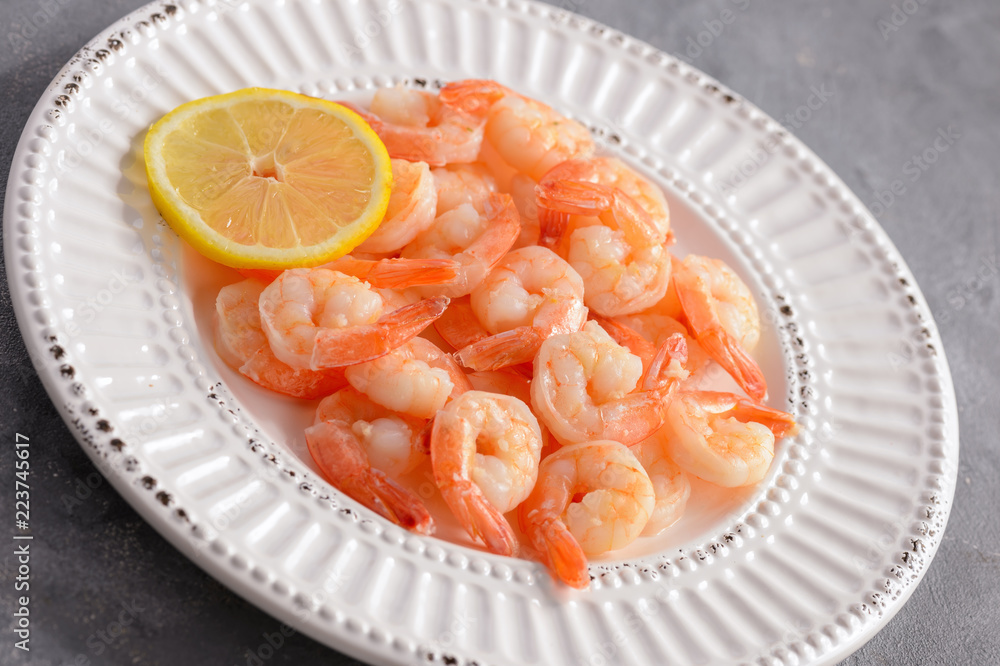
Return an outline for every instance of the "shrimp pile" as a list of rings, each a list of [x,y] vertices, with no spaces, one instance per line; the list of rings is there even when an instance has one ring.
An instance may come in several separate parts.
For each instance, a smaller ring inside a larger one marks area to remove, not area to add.
[[[760,483],[772,465],[776,441],[797,431],[792,415],[766,406],[765,377],[750,353],[760,337],[760,317],[751,289],[719,259],[697,256],[675,257],[668,202],[658,187],[615,157],[598,156],[588,129],[551,108],[492,81],[468,80],[446,84],[438,94],[399,87],[376,92],[369,108],[355,107],[385,143],[392,161],[393,188],[383,223],[351,254],[328,264],[276,272],[244,271],[245,280],[222,288],[216,303],[216,348],[225,363],[266,389],[318,403],[314,424],[304,431],[308,450],[323,476],[339,490],[396,525],[423,534],[435,533],[435,517],[406,479],[422,471],[471,540],[499,555],[532,557],[545,564],[559,581],[579,589],[589,585],[588,560],[669,528],[682,518],[694,479],[728,488]],[[743,393],[698,391],[698,378],[714,363],[730,374]]]

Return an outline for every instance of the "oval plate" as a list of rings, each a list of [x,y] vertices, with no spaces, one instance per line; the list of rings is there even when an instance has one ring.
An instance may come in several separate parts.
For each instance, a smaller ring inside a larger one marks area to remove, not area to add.
[[[48,392],[85,450],[123,496],[161,533],[201,567],[261,608],[330,646],[371,662],[512,664],[833,663],[850,653],[887,622],[913,590],[940,543],[952,499],[959,457],[955,397],[938,333],[912,275],[881,228],[829,168],[771,118],[712,79],[644,43],[558,8],[517,0],[358,0],[350,3],[313,0],[188,0],[151,4],[113,25],[72,58],[37,104],[17,148],[7,189],[4,230],[8,280],[22,333]],[[316,475],[300,440],[310,407],[264,394],[221,365],[211,346],[211,311],[217,287],[237,278],[185,249],[149,202],[141,160],[142,135],[153,120],[187,100],[249,86],[280,87],[322,97],[362,99],[376,87],[401,83],[425,88],[464,77],[491,77],[589,124],[604,152],[618,155],[665,188],[682,250],[720,256],[736,268],[758,296],[765,322],[759,357],[776,406],[792,410],[803,427],[800,436],[779,445],[770,474],[760,486],[735,493],[697,487],[688,514],[677,527],[592,566],[592,589],[580,592],[553,585],[540,565],[401,531],[342,496]]]

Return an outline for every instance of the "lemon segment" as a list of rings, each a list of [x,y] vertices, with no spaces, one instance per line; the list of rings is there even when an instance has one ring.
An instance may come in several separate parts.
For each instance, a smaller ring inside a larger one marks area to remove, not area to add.
[[[212,260],[238,268],[286,268],[321,264],[350,252],[374,231],[385,215],[391,188],[391,163],[384,145],[362,118],[342,105],[286,91],[251,88],[189,102],[174,109],[151,127],[144,143],[147,178],[152,200],[167,223],[193,247]]]

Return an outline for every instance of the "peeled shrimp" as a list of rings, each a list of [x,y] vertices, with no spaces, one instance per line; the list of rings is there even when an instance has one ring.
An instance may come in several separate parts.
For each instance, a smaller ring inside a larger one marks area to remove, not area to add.
[[[585,588],[590,584],[586,557],[625,547],[640,535],[655,507],[654,487],[639,461],[629,449],[615,441],[593,441],[567,446],[545,458],[541,463],[536,484],[531,494],[518,510],[520,525],[532,545],[540,554],[542,560],[559,579],[572,587]]]
[[[587,159],[572,159],[558,164],[543,176],[541,183],[545,184],[563,180],[594,183],[616,188],[632,198],[647,214],[666,237],[670,235],[670,218],[668,205],[661,189],[629,167],[619,159],[614,157],[594,157]],[[571,216],[569,224],[571,229],[599,224],[599,220],[595,218],[583,218],[579,216]]]
[[[704,350],[725,369],[748,395],[758,401],[765,399],[767,394],[766,382],[758,365],[748,352],[757,344],[760,334],[760,320],[757,306],[750,290],[731,269],[719,260],[689,254],[683,261],[675,262],[673,273],[674,290],[692,334]]]
[[[372,466],[383,471],[391,477],[397,477],[410,471],[429,457],[429,421],[390,410],[380,405],[349,385],[322,399],[317,408],[314,425],[325,421],[341,421],[348,424],[365,450]]]
[[[509,252],[471,293],[471,307],[478,321],[491,335],[461,349],[456,356],[463,365],[478,370],[493,369],[532,361],[544,340],[552,335],[578,331],[586,321],[587,309],[584,305],[584,283],[571,266],[550,250],[535,246]]]
[[[391,157],[404,159],[413,162],[425,162],[433,167],[453,163],[468,163],[476,161],[483,139],[485,117],[469,113],[451,104],[443,103],[439,97],[424,91],[397,87],[380,89],[375,93],[369,111],[345,104],[364,118],[384,143]]]
[[[345,370],[346,379],[355,388],[377,403],[394,411],[425,419],[431,418],[443,408],[448,399],[456,397],[471,387],[465,375],[449,354],[443,352],[431,342],[417,336],[385,355],[372,361],[349,366]]]
[[[444,498],[459,521],[472,536],[484,542],[492,552],[504,555],[514,555],[517,551],[517,539],[503,514],[513,509],[527,497],[535,484],[542,445],[542,435],[537,421],[526,404],[514,397],[479,391],[468,391],[453,401],[435,417],[431,438],[431,454],[435,480]]]
[[[373,233],[357,247],[358,251],[370,253],[388,253],[398,251],[433,223],[438,203],[434,176],[425,162],[411,162],[400,159],[392,159],[392,187],[387,210],[383,219]]]
[[[642,532],[642,536],[650,536],[658,534],[675,523],[681,518],[691,492],[691,484],[686,474],[665,452],[665,443],[660,435],[661,430],[636,445],[631,445],[630,449],[640,462],[650,479],[654,490],[655,506],[645,527]]]
[[[433,169],[432,173],[435,190],[436,212],[438,216],[463,204],[476,204],[485,199],[488,195],[497,191],[497,185],[492,175],[482,164],[455,164]]]
[[[736,394],[705,391],[680,392],[670,404],[662,434],[668,455],[682,468],[689,473],[719,486],[734,487],[757,483],[764,477],[773,459],[775,438],[797,433],[797,427],[791,415],[753,402]]]
[[[603,224],[575,229],[571,234],[567,259],[582,277],[586,288],[586,305],[598,313],[609,317],[639,312],[653,305],[665,295],[670,284],[671,258],[665,246],[667,238],[650,217],[632,198],[615,188],[587,182],[555,181],[539,184],[537,197],[539,208],[563,214],[597,215]],[[557,241],[566,230],[552,230],[566,222],[562,217],[541,217],[542,236]]]
[[[617,343],[595,322],[587,322],[580,332],[552,336],[544,341],[534,361],[534,374],[531,386],[532,405],[536,414],[562,444],[600,439],[612,439],[628,445],[646,438],[662,425],[665,417],[665,402],[676,388],[678,381],[687,375],[673,374],[680,359],[666,359],[665,372],[647,372],[648,381],[637,391],[644,372],[642,360]]]
[[[362,280],[379,289],[403,289],[416,286],[444,284],[454,280],[458,272],[458,263],[445,259],[418,259],[410,260],[395,258],[367,259],[359,257],[362,253],[347,255],[317,267],[335,271]],[[270,284],[282,274],[283,270],[261,269],[240,269],[239,272],[246,277],[255,279]]]
[[[295,368],[316,369],[344,366],[378,358],[415,336],[444,311],[448,301],[442,297],[425,300],[385,314],[385,300],[361,280],[324,268],[292,269],[284,272],[260,294],[260,309],[261,323],[272,350],[278,359]]]
[[[360,503],[398,525],[422,534],[433,534],[434,522],[427,509],[419,498],[390,479],[383,471],[373,467],[363,445],[351,425],[343,421],[323,421],[305,430],[306,443],[313,459],[324,475],[333,485]]]
[[[568,159],[579,157],[591,157],[595,147],[589,132],[583,125],[560,114],[546,105],[518,94],[494,81],[486,80],[465,80],[447,84],[440,93],[441,100],[471,114],[487,118],[484,138],[507,165],[537,181],[554,166]]]
[[[436,218],[432,226],[403,249],[402,256],[408,259],[451,259],[459,263],[458,275],[451,283],[437,287],[418,287],[423,294],[456,297],[467,294],[484,279],[492,268],[510,248],[520,232],[520,224],[517,211],[509,195],[493,194],[482,199],[479,208],[472,204],[462,204]]]
[[[228,365],[264,388],[295,397],[306,399],[313,399],[328,395],[346,384],[343,371],[339,368],[317,371],[291,367],[276,358],[269,346],[261,325],[258,303],[260,295],[267,285],[259,280],[249,279],[222,288],[216,300],[215,343],[219,355]]]

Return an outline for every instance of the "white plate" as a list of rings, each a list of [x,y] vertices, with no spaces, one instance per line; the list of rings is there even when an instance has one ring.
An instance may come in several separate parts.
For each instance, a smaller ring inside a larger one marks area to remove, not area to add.
[[[4,233],[8,276],[22,334],[53,400],[83,446],[125,498],[169,540],[211,574],[265,610],[331,646],[371,662],[512,664],[831,663],[855,650],[896,612],[915,587],[939,545],[953,495],[959,447],[955,401],[943,348],[923,298],[895,248],[867,211],[823,163],[767,116],[711,79],[641,42],[556,8],[517,0],[225,0],[151,4],[116,23],[74,57],[43,96],[24,129],[8,182]],[[581,593],[554,586],[540,566],[401,531],[344,498],[311,472],[299,427],[308,409],[262,393],[218,363],[207,331],[216,286],[235,278],[185,250],[148,201],[139,148],[147,125],[183,101],[252,85],[281,87],[330,98],[362,97],[377,86],[403,82],[418,85],[473,76],[495,78],[592,125],[605,151],[620,155],[666,188],[682,250],[721,256],[737,268],[758,295],[766,321],[760,356],[775,406],[792,409],[804,433],[780,446],[770,475],[759,487],[731,495],[699,488],[679,528],[592,567],[593,585]]]

